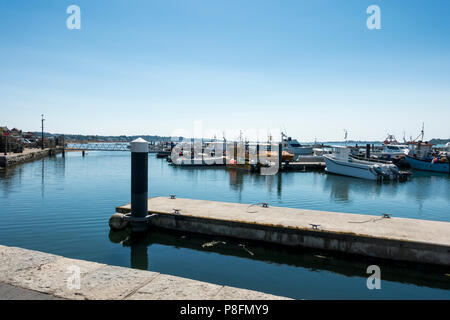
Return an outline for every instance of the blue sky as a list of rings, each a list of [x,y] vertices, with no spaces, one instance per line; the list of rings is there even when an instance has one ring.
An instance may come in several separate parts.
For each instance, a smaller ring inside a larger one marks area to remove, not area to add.
[[[388,132],[401,138],[403,134],[417,136],[424,121],[426,129],[426,138],[450,138],[450,1],[312,0],[230,0],[225,1],[211,0],[126,0],[93,1],[71,0],[12,1],[0,0],[0,125],[39,131],[41,113],[45,113],[47,130],[52,132],[113,135],[152,134],[169,135],[181,130],[192,133],[194,121],[201,121],[204,130],[271,130],[285,128],[289,134],[303,141],[322,140],[343,140],[343,128],[349,130],[348,138],[383,140]],[[66,29],[67,8],[72,3],[81,8],[81,30]],[[367,7],[373,3],[381,8],[381,30],[367,30]]]

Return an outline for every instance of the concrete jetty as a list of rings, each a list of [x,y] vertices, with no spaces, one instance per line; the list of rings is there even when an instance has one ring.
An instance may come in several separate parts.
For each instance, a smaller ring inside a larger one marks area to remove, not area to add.
[[[250,204],[244,204],[164,197],[148,198],[148,214],[156,214],[150,220],[148,224],[164,228],[211,235],[227,236],[242,239],[261,241],[293,246],[297,246],[336,251],[373,257],[387,259],[450,266],[450,223],[444,222],[391,217],[380,212],[379,216],[287,208]],[[130,213],[130,204],[116,207],[116,212],[125,214]]]
[[[44,149],[34,148],[27,148],[21,153],[9,153],[6,155],[0,154],[0,168],[6,168],[15,165],[44,158],[51,155],[54,155],[63,151],[62,146],[61,148],[57,147],[58,148],[48,148]]]
[[[13,299],[65,299],[88,300],[177,300],[181,299],[198,300],[278,300],[286,298],[249,290],[214,284],[148,271],[108,265],[81,260],[71,259],[47,253],[19,248],[0,245],[0,300]]]

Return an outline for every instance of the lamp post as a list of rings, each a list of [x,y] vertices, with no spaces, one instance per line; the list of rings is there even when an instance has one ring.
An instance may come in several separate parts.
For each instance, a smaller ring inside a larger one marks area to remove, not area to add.
[[[9,133],[8,132],[3,132],[5,133],[2,133],[4,137],[5,135],[5,146],[4,155],[6,156],[8,152],[8,137]]]
[[[41,148],[43,151],[44,147],[44,120],[45,122],[44,116],[45,115],[41,114]]]

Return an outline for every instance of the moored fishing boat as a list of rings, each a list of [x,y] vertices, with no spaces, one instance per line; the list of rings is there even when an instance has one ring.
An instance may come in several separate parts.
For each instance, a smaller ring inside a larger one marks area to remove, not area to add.
[[[426,171],[438,172],[445,173],[449,173],[450,175],[450,164],[448,160],[449,159],[441,158],[434,158],[426,160],[424,159],[420,159],[412,156],[406,155],[406,160],[410,165],[412,169]]]
[[[351,149],[345,146],[337,146],[333,148],[333,153],[323,155],[326,165],[326,171],[331,173],[348,176],[371,180],[387,180],[399,178],[399,172],[398,167],[392,164],[376,163],[357,159],[350,157]]]
[[[448,155],[438,154],[432,150],[433,144],[426,142],[419,141],[417,142],[410,142],[410,150],[405,159],[408,162],[412,169],[426,171],[446,173],[450,173],[450,164]]]

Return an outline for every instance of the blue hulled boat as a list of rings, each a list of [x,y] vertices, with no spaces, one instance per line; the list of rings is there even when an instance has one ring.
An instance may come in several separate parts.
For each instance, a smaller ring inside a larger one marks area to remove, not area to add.
[[[444,173],[450,173],[450,164],[447,159],[445,162],[440,162],[442,161],[435,159],[437,158],[431,159],[421,159],[407,155],[406,156],[406,161],[408,162],[412,169],[427,171],[439,172]]]
[[[427,142],[417,141],[419,142],[409,142],[410,150],[404,159],[408,162],[412,169],[444,173],[450,173],[450,168],[449,157],[448,153],[439,154],[432,149],[433,145]]]

